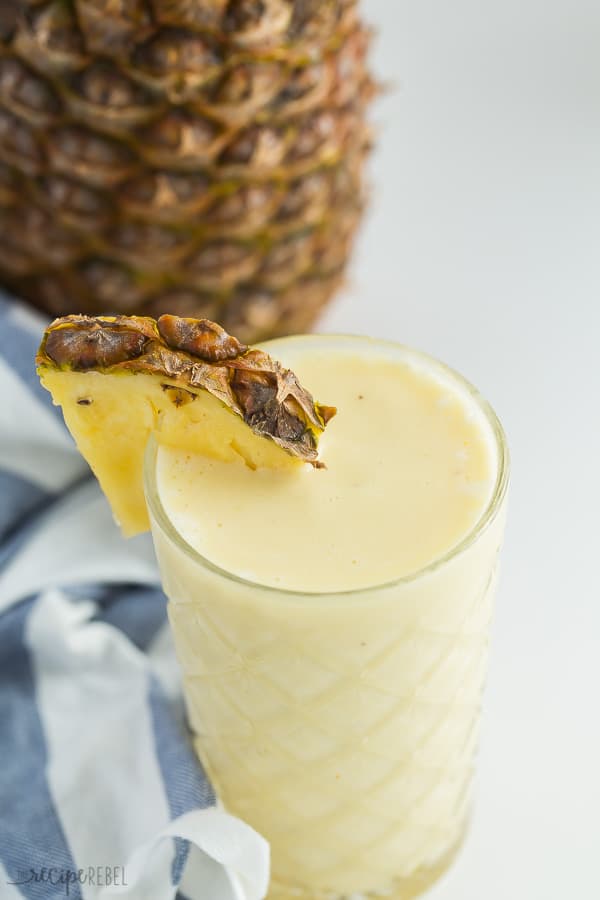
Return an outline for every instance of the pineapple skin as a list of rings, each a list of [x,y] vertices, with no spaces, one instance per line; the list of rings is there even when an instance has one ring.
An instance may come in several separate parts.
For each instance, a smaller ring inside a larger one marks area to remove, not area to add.
[[[358,16],[355,0],[79,0],[18,0],[19,15],[4,14],[0,23],[0,281],[19,294],[54,314],[66,314],[75,301],[83,313],[163,314],[215,318],[246,342],[308,329],[342,281],[364,205],[364,162],[371,141],[366,116],[375,89],[367,65],[370,33]]]
[[[126,538],[150,528],[144,493],[144,453],[151,434],[160,444],[255,469],[264,467],[292,470],[307,462],[318,468],[318,439],[337,410],[320,404],[299,383],[296,376],[260,349],[247,347],[211,321],[165,315],[158,320],[138,317],[93,317],[74,315],[55,320],[46,330],[36,357],[37,371],[43,386],[51,393],[54,404],[61,406],[66,424],[79,449],[96,476]]]

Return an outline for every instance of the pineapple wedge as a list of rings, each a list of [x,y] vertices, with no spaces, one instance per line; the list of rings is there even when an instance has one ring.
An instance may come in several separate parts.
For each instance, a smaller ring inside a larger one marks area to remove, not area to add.
[[[307,462],[319,468],[317,449],[319,437],[336,409],[319,405],[299,383],[295,375],[259,349],[247,348],[213,321],[165,315],[157,320],[144,317],[96,317],[73,315],[55,320],[45,332],[36,359],[39,377],[57,405],[61,405],[65,421],[80,450],[94,472],[126,537],[149,529],[143,486],[143,461],[146,444],[151,433],[164,444],[251,467],[292,468]]]

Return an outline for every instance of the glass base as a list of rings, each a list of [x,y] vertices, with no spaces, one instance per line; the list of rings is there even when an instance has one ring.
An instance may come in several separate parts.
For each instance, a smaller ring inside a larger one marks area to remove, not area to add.
[[[433,865],[423,867],[405,878],[399,878],[387,889],[340,894],[332,891],[285,885],[272,880],[266,900],[384,900],[411,900],[421,895],[433,885],[451,866],[461,850],[468,832],[468,822],[453,847],[439,860]]]

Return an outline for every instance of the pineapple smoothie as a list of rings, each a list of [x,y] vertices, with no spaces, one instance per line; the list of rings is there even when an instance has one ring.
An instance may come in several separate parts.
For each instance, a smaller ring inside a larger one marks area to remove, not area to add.
[[[490,499],[497,473],[493,435],[472,402],[413,360],[389,359],[375,349],[370,353],[313,339],[302,352],[296,339],[279,344],[274,354],[294,371],[315,397],[335,398],[338,412],[320,441],[320,458],[327,468],[318,471],[307,464],[299,473],[237,465],[176,449],[163,448],[159,454],[157,474],[160,498],[174,527],[191,546],[217,566],[256,583],[289,590],[313,592],[354,590],[390,581],[419,570],[451,549],[472,529]]]
[[[196,748],[224,804],[269,839],[272,852],[272,898],[335,898],[363,892],[409,898],[423,891],[451,861],[466,828],[498,554],[503,534],[507,465],[504,437],[492,410],[461,378],[427,357],[395,345],[359,338],[317,336],[272,341],[264,348],[292,369],[313,395],[336,404],[338,411],[319,441],[320,469],[306,464],[290,471],[216,459],[170,446],[151,446],[147,458],[146,489],[155,544],[163,577]]]

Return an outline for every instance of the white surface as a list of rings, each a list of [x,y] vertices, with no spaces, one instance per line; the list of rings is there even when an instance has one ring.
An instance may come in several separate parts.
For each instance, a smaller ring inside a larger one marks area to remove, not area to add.
[[[591,900],[600,898],[600,579],[598,575],[600,479],[600,11],[597,0],[509,0],[492,4],[469,0],[363,0],[364,10],[380,31],[373,54],[380,74],[394,89],[375,109],[381,149],[373,162],[374,199],[348,290],[322,322],[323,331],[367,331],[427,350],[465,373],[493,402],[508,432],[513,458],[512,496],[487,695],[476,816],[468,843],[453,871],[427,895],[428,900]]]

